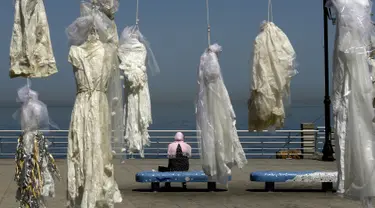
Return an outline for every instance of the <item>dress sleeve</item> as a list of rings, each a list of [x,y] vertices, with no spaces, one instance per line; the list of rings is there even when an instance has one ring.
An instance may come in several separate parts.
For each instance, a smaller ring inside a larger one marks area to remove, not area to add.
[[[76,46],[71,46],[69,52],[68,60],[74,67],[79,69],[83,69],[83,67],[80,57],[79,48]]]

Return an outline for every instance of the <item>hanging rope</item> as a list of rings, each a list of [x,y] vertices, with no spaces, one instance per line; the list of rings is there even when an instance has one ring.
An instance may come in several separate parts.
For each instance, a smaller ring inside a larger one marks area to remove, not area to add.
[[[207,18],[206,16],[207,20],[207,34],[208,46],[212,45],[211,44],[211,30],[210,25],[209,10],[209,0],[206,0],[206,12]]]
[[[272,5],[272,1],[270,0],[268,2],[268,22],[271,22],[269,21],[273,22],[273,16]]]
[[[139,18],[139,0],[136,0],[136,23],[135,23],[138,28]]]
[[[31,85],[31,81],[30,78],[27,78],[27,86],[29,89]]]

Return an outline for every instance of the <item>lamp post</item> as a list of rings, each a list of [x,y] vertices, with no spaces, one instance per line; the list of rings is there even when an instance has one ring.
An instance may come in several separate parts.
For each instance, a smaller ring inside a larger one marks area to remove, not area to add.
[[[331,141],[331,104],[329,88],[329,61],[328,40],[328,20],[330,16],[330,11],[326,6],[326,4],[327,0],[323,0],[323,4],[324,28],[324,63],[325,75],[324,73],[325,79],[325,94],[324,98],[325,120],[325,143],[324,143],[322,160],[325,161],[334,161],[333,153],[333,149]]]

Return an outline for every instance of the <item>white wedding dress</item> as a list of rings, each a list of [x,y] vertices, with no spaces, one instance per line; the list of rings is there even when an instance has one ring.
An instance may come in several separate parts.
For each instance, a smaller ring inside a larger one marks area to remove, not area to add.
[[[375,133],[373,124],[374,112],[372,104],[373,92],[368,57],[368,52],[370,44],[370,38],[373,32],[373,27],[371,19],[371,0],[332,0],[327,3],[336,11],[337,23],[333,70],[333,109],[335,133],[337,161],[338,167],[338,192],[343,194],[348,197],[363,201],[363,207],[372,207],[371,200],[375,195]]]
[[[130,32],[130,28],[125,28],[125,29],[120,39],[120,43],[118,53],[121,62],[120,67],[125,76],[125,96],[124,113],[125,135],[125,141],[127,149],[130,153],[135,153],[139,152],[141,157],[144,157],[144,147],[150,144],[148,129],[149,125],[152,124],[151,104],[146,66],[147,50],[145,44],[139,40],[139,34],[137,32]]]
[[[236,123],[236,117],[230,99],[229,95],[223,80],[219,63],[218,56],[221,51],[221,47],[217,44],[213,44],[202,54],[198,72],[198,98],[196,104],[196,117],[198,136],[198,142],[200,150],[203,171],[208,176],[210,181],[215,181],[223,184],[227,184],[229,175],[231,175],[231,169],[235,166],[242,168],[247,162],[246,156],[244,152],[237,134]]]
[[[68,195],[69,207],[93,208],[98,207],[113,207],[115,203],[123,201],[114,178],[114,168],[112,162],[112,156],[109,136],[110,118],[107,95],[106,94],[109,77],[113,69],[113,62],[112,58],[116,57],[113,45],[101,42],[96,34],[91,34],[86,42],[79,46],[71,46],[69,54],[69,62],[74,66],[74,70],[77,86],[77,95],[72,114],[68,140]]]
[[[123,116],[121,115],[116,115],[116,109],[114,109],[114,97],[116,89],[112,87],[114,77],[113,76],[118,68],[117,61],[117,46],[116,41],[117,34],[113,33],[114,23],[105,14],[89,3],[83,2],[81,5],[81,17],[77,18],[67,29],[68,37],[71,45],[69,53],[69,62],[73,65],[77,89],[77,93],[72,115],[68,138],[68,151],[67,155],[68,171],[68,189],[67,193],[68,207],[73,208],[113,208],[115,203],[119,203],[123,200],[117,184],[114,178],[114,167],[112,163],[112,159],[111,142],[113,137],[112,129],[117,133],[118,124],[113,124],[113,117]]]

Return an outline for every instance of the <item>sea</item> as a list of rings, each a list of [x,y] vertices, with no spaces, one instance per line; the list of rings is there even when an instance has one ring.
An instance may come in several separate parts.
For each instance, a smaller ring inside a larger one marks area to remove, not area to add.
[[[150,129],[161,130],[172,129],[181,130],[191,130],[196,128],[194,103],[179,103],[157,103],[152,105],[152,111],[153,123],[150,127]],[[287,109],[285,124],[283,129],[300,129],[300,123],[315,123],[317,127],[324,125],[324,105],[293,105]],[[50,118],[53,122],[57,124],[60,129],[68,129],[70,121],[73,106],[48,106]],[[13,114],[18,110],[19,106],[15,107],[0,107],[0,129],[15,130],[20,128],[19,121],[13,119]],[[237,118],[237,129],[242,130],[247,129],[248,111],[246,102],[232,102]]]
[[[149,154],[148,158],[161,158],[165,157],[165,153],[168,142],[172,142],[174,132],[181,130],[192,130],[196,129],[195,114],[195,108],[193,103],[178,102],[178,103],[152,103],[153,124],[148,128],[151,130],[173,130],[168,133],[151,133],[151,137],[151,141],[158,144],[153,144],[152,148],[146,149],[145,153]],[[314,123],[316,127],[324,125],[324,105],[300,105],[296,104],[287,108],[285,124],[283,129],[299,130],[301,123]],[[48,106],[50,119],[62,130],[68,130],[73,106]],[[0,130],[20,130],[20,125],[18,120],[14,120],[12,115],[18,110],[18,107],[2,107],[0,110]],[[16,135],[7,133],[0,133],[1,144],[0,149],[0,157],[14,157],[14,152],[16,149]],[[284,144],[274,145],[276,144],[261,144],[243,144],[245,151],[250,159],[254,153],[274,153],[281,149],[286,148]],[[237,130],[246,130],[248,117],[247,102],[232,102],[237,118]],[[66,134],[61,138],[55,139],[51,149],[51,153],[59,153],[54,157],[65,157],[66,149],[66,143],[67,139]],[[188,142],[192,143],[193,153],[199,154],[195,139],[189,139]],[[265,151],[263,147],[274,147],[274,149]],[[259,138],[251,141],[264,141],[264,137]],[[168,135],[168,138],[159,143],[162,137]],[[289,144],[289,148],[298,147],[298,145]],[[185,135],[194,137],[193,133],[186,133]],[[243,139],[240,141],[245,143],[250,140]],[[160,137],[157,139],[152,138],[152,136]],[[272,135],[276,133],[270,133],[267,135]],[[248,132],[246,135],[252,134]],[[269,156],[264,157],[269,158]]]

